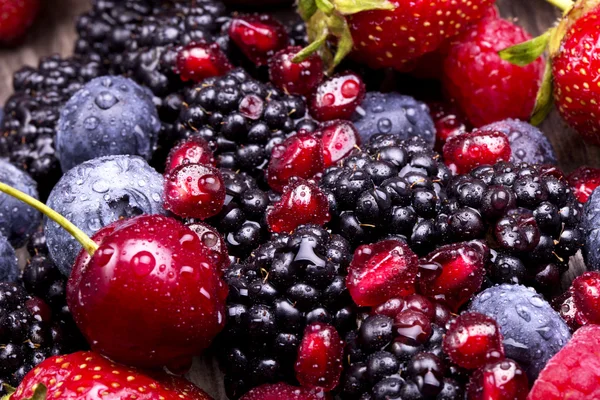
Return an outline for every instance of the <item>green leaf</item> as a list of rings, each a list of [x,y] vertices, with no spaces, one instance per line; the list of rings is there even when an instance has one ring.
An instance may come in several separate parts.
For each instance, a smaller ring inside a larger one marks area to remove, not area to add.
[[[292,60],[292,62],[297,63],[302,62],[315,52],[319,50],[325,43],[327,39],[327,33],[311,43],[296,54]]]
[[[301,16],[304,21],[308,21],[315,13],[317,10],[317,6],[315,0],[298,0],[298,7],[297,5],[298,12]]]
[[[324,14],[328,15],[332,14],[335,10],[335,8],[333,4],[328,0],[315,0],[317,8],[323,12]]]
[[[547,62],[541,87],[537,95],[535,107],[530,120],[531,124],[537,126],[543,122],[552,109],[553,103],[553,87],[552,66],[550,62]]]
[[[396,6],[387,0],[332,0],[335,6],[336,11],[344,15],[350,15],[364,11],[375,10],[393,10]]]
[[[4,388],[7,394],[0,399],[2,400],[9,400],[12,395],[16,390],[15,388],[7,384],[4,384],[0,386],[0,387]]]
[[[511,63],[512,64],[523,67],[535,61],[543,54],[547,47],[553,30],[548,30],[544,34],[525,42],[516,45],[500,51],[499,54],[500,58]]]

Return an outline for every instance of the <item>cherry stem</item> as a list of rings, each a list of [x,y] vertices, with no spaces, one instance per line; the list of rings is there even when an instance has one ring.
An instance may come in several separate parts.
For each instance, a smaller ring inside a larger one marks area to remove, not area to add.
[[[573,7],[574,3],[572,0],[546,0],[550,3],[558,8],[565,13],[567,12]]]
[[[38,200],[10,186],[0,182],[0,191],[5,193],[21,201],[34,208],[58,224],[76,239],[92,257],[99,246],[86,234],[63,216],[44,204]]]

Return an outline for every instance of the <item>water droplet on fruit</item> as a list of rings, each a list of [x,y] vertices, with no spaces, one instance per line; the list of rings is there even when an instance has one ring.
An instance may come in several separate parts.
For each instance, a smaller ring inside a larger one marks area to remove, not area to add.
[[[88,130],[93,130],[97,128],[100,122],[100,121],[97,117],[91,116],[87,118],[86,118],[84,122],[84,128]]]
[[[130,264],[133,270],[137,275],[141,276],[145,276],[152,272],[155,267],[156,263],[156,259],[150,252],[146,251],[140,251],[131,258]]]

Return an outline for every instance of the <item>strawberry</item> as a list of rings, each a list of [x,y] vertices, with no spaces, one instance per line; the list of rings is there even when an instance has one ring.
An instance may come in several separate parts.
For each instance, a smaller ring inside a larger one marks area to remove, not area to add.
[[[10,396],[10,400],[41,399],[73,399],[98,400],[102,399],[173,400],[187,399],[192,400],[211,400],[210,396],[186,380],[172,376],[161,374],[155,379],[143,374],[138,371],[112,362],[94,352],[79,352],[68,355],[51,357],[47,359],[27,374],[15,392]]]
[[[0,0],[0,44],[12,44],[24,35],[33,23],[40,9],[40,0]]]
[[[330,1],[300,0],[299,11],[308,24],[308,32],[313,43],[297,56],[295,60],[300,60],[317,49],[321,49],[325,60],[333,67],[342,60],[344,56],[353,51],[352,57],[372,68],[385,68],[390,67],[400,71],[405,71],[413,69],[418,58],[437,49],[447,40],[467,30],[469,25],[481,19],[496,0],[449,1],[445,0],[417,0],[411,1],[389,0],[344,0]],[[326,43],[329,36],[337,37],[337,50],[334,58],[328,53]]]

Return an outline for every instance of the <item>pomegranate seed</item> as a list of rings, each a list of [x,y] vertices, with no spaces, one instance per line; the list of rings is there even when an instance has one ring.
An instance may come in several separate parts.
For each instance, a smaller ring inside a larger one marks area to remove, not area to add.
[[[284,26],[278,21],[269,15],[265,14],[257,14],[253,15],[247,15],[237,16],[232,19],[228,31],[228,35],[250,61],[259,66],[266,65],[270,57],[280,50],[286,47],[288,43],[288,35]]]
[[[204,219],[218,214],[224,205],[225,195],[225,188],[222,176],[219,170],[211,166],[196,164],[187,164],[179,166],[165,175],[165,199],[164,208],[181,217]]]
[[[323,123],[314,134],[321,137],[323,143],[324,157],[324,162],[326,168],[334,165],[350,154],[360,143],[360,137],[358,132],[351,122],[342,120],[336,120]]]
[[[375,243],[361,246],[356,249],[353,260],[348,269],[347,284],[348,289],[355,303],[361,306],[375,306],[382,303],[391,298],[409,295],[415,292],[414,284],[418,269],[418,258],[405,243],[395,240],[386,240]]]
[[[527,376],[521,367],[514,361],[510,359],[505,359],[487,365],[473,373],[467,387],[467,400],[525,400],[529,392],[529,382]]]
[[[182,81],[187,81],[200,82],[207,78],[212,77],[221,76],[228,72],[233,68],[228,59],[216,43],[210,44],[193,42],[184,47],[178,52],[176,64],[176,73],[178,73]]]
[[[443,246],[439,248],[426,256],[421,262],[418,283],[420,293],[444,301],[451,309],[456,310],[478,292],[484,278],[485,266],[488,256],[486,247],[477,242],[464,242]]]
[[[216,162],[209,145],[205,140],[199,137],[193,136],[180,142],[170,151],[166,164],[166,171],[170,171],[181,165],[190,164],[199,164],[216,166]]]
[[[323,144],[321,139],[313,134],[302,131],[295,135],[287,139],[281,144],[274,147],[272,153],[267,172],[268,183],[273,190],[280,192],[293,176],[308,179],[324,170],[323,149]]]
[[[573,297],[573,301],[577,308],[589,322],[596,324],[600,324],[600,272],[596,271],[587,272],[575,279],[572,284],[571,290]]]
[[[431,320],[424,314],[418,311],[408,309],[401,312],[394,317],[394,329],[398,336],[395,340],[411,346],[416,346],[426,343],[430,338],[432,331]]]
[[[262,115],[265,107],[264,101],[258,96],[253,94],[249,94],[243,98],[240,102],[238,109],[242,115],[250,119],[255,120],[259,119]]]
[[[302,341],[299,348],[297,360],[295,365],[296,377],[302,386],[312,389],[320,389],[326,391],[331,391],[337,386],[340,378],[343,367],[342,363],[344,350],[344,344],[335,328],[329,325],[321,323],[314,323],[306,327]]]
[[[319,85],[311,98],[309,106],[311,114],[314,118],[320,121],[329,121],[337,119],[349,120],[358,106],[360,105],[364,97],[365,91],[365,86],[359,75],[351,72],[346,72],[334,76],[324,81]]]
[[[441,152],[446,141],[455,136],[466,133],[467,129],[467,123],[465,118],[461,116],[458,110],[452,105],[438,102],[429,104],[430,112],[436,128],[436,139],[435,146],[437,151]]]
[[[488,362],[504,358],[503,337],[495,320],[483,314],[471,312],[460,314],[450,325],[443,340],[443,349],[452,362],[464,368],[470,369],[474,369],[482,367]]]
[[[579,202],[585,203],[596,187],[600,186],[600,169],[596,168],[582,166],[571,173],[568,177],[569,184],[572,190]]]
[[[478,166],[485,165],[492,165],[499,161],[509,161],[511,154],[511,148],[507,137],[503,133],[492,131],[484,131],[476,131],[459,135],[449,138],[443,147],[443,152],[445,163],[456,173],[467,173]]]
[[[215,263],[217,265],[223,270],[228,269],[231,263],[229,257],[228,250],[224,239],[218,231],[213,227],[205,223],[200,222],[196,222],[187,225],[198,237],[202,243],[209,250],[211,257]]]
[[[304,224],[313,224],[322,226],[330,221],[331,217],[329,211],[329,202],[327,197],[318,186],[308,181],[296,178],[293,178],[290,182],[284,189],[280,200],[267,210],[267,222],[271,231],[277,233],[291,232],[297,227]]]
[[[278,52],[269,60],[269,69],[270,79],[273,84],[280,89],[292,94],[304,95],[305,96],[311,93],[323,79],[323,64],[321,59],[316,53],[299,63],[292,62],[293,57],[302,49],[298,46],[294,47],[290,46],[285,49]]]

